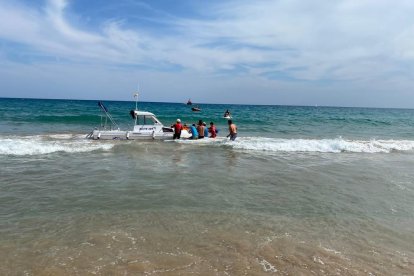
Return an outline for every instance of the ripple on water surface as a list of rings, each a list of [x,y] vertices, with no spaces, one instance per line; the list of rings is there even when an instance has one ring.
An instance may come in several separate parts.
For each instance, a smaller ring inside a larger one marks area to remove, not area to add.
[[[327,224],[324,220],[314,219],[299,220],[283,217],[274,218],[257,215],[253,217],[234,213],[183,212],[179,214],[168,212],[142,212],[107,215],[97,214],[93,216],[65,217],[54,220],[34,221],[37,235],[22,235],[19,240],[2,242],[0,253],[0,274],[23,273],[30,275],[59,274],[84,274],[88,273],[105,275],[109,274],[138,273],[153,275],[164,273],[180,274],[203,273],[218,275],[257,275],[271,273],[294,275],[303,274],[331,275],[336,274],[347,275],[370,274],[379,275],[414,274],[413,252],[402,252],[377,245],[370,240],[374,237],[370,232],[378,233],[376,229],[379,225],[360,224],[358,233],[352,234],[345,232],[341,234],[326,231],[326,235],[315,238],[315,233],[320,231],[320,224]]]

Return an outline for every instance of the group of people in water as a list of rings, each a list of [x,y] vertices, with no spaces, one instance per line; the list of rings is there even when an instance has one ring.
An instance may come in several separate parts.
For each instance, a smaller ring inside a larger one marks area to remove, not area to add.
[[[191,135],[190,139],[216,138],[218,131],[216,127],[213,122],[210,122],[210,127],[207,127],[207,124],[201,120],[199,120],[198,124],[193,124],[189,126],[182,124],[180,119],[177,119],[175,124],[171,126],[174,131],[173,139],[180,139],[181,137],[182,130],[188,131]],[[237,126],[231,121],[233,120],[228,120],[229,130],[229,134],[226,136],[231,138],[229,139],[233,141],[237,138]]]

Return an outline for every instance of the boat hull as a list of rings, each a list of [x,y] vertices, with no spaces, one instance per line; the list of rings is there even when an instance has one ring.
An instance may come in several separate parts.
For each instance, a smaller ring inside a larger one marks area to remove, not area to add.
[[[170,132],[168,133],[163,132],[159,133],[142,133],[131,131],[109,130],[94,130],[91,136],[89,137],[95,140],[166,140],[173,139],[173,133]]]

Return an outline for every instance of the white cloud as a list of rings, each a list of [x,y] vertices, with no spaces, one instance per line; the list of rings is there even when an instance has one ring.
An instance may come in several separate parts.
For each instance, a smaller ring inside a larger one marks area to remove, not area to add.
[[[272,72],[283,72],[283,76],[304,81],[350,81],[359,85],[364,82],[374,90],[385,81],[391,86],[393,78],[408,85],[414,77],[414,71],[405,68],[414,68],[414,1],[404,0],[397,1],[379,0],[304,1],[300,0],[256,1],[225,1],[221,3],[201,3],[199,12],[207,16],[196,19],[180,18],[159,13],[163,18],[158,19],[164,24],[169,24],[169,33],[151,33],[141,25],[131,26],[106,17],[94,32],[81,26],[82,21],[72,25],[65,13],[71,2],[63,0],[49,0],[43,10],[36,10],[22,4],[0,1],[0,39],[25,45],[40,54],[63,59],[78,65],[87,64],[111,68],[134,65],[149,69],[153,72],[179,67],[192,76],[209,76],[213,78],[223,76],[223,71],[230,78],[239,81],[241,76],[278,88],[281,82],[266,80],[264,76],[271,77]],[[2,64],[7,55],[0,49]]]
[[[266,47],[271,49],[284,48],[293,49],[292,53],[278,52],[265,52],[265,58],[274,60],[280,64],[280,69],[286,70],[291,67],[304,67],[308,70],[297,77],[307,79],[332,78],[341,79],[341,76],[329,74],[333,68],[344,67],[350,67],[356,62],[376,58],[386,66],[399,66],[393,62],[386,64],[393,55],[397,54],[395,50],[406,53],[408,58],[410,52],[407,48],[401,49],[394,43],[401,44],[393,39],[398,37],[414,24],[414,1],[400,1],[396,2],[386,1],[313,1],[305,2],[297,1],[272,1],[248,2],[238,7],[234,8],[235,3],[224,5],[219,13],[224,19],[200,28],[195,24],[194,32],[208,28],[207,37],[213,37],[217,35],[230,38],[241,43]],[[377,75],[378,66],[368,68],[364,73],[367,77]],[[342,79],[348,79],[352,77],[349,71]],[[355,72],[354,77],[361,76],[361,70]]]
[[[63,0],[50,0],[44,14],[19,6],[2,4],[1,13],[2,22],[0,32],[4,38],[30,45],[41,51],[69,58],[90,58],[96,62],[133,63],[169,62],[196,70],[211,70],[231,67],[240,64],[258,64],[267,62],[280,64],[277,69],[284,70],[293,67],[309,67],[309,79],[329,76],[329,68],[345,65],[357,59],[371,58],[381,55],[398,55],[402,57],[411,57],[411,47],[400,47],[401,42],[409,41],[414,21],[400,20],[414,11],[414,3],[403,1],[396,3],[385,1],[315,1],[309,2],[297,1],[278,1],[232,2],[212,7],[207,10],[214,19],[208,20],[197,20],[177,19],[171,23],[178,32],[163,37],[153,36],[139,30],[139,26],[135,29],[124,29],[121,24],[113,22],[102,26],[101,32],[92,33],[81,30],[73,26],[65,19],[64,12],[67,2]],[[224,47],[223,38],[240,47]],[[200,47],[206,44],[217,44],[217,47]],[[279,51],[286,48],[292,51]],[[406,27],[407,22],[413,24]]]
[[[62,42],[74,43],[85,44],[91,44],[102,43],[102,37],[79,30],[73,27],[65,20],[64,15],[64,10],[68,3],[64,0],[48,0],[49,5],[45,8],[46,14],[45,22],[50,28],[46,34],[53,34],[57,36],[55,40],[62,39]]]

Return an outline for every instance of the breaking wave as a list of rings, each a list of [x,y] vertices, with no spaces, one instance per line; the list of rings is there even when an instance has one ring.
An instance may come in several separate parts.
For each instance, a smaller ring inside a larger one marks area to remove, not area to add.
[[[261,152],[306,152],[339,153],[345,152],[354,153],[389,153],[395,151],[414,151],[414,140],[353,140],[340,138],[330,139],[290,139],[276,138],[254,137],[239,137],[233,142],[223,137],[219,137],[215,139],[189,140],[175,140],[174,142],[190,145],[217,146],[229,147],[236,150],[241,150]],[[110,141],[97,141],[86,139],[84,134],[50,134],[48,135],[22,136],[0,136],[0,155],[13,155],[17,156],[30,155],[40,155],[58,152],[74,153],[89,152],[99,150],[109,150],[113,148],[115,144]],[[122,145],[122,142],[116,145]]]
[[[17,156],[30,155],[40,155],[58,152],[76,153],[87,152],[98,150],[109,150],[115,145],[107,143],[96,143],[93,141],[85,139],[85,135],[59,134],[54,135],[39,136],[11,137],[0,137],[0,155],[13,155]]]
[[[389,153],[393,151],[410,151],[414,150],[414,140],[348,140],[340,138],[332,139],[285,139],[275,138],[253,137],[240,137],[234,142],[224,142],[225,144],[230,146],[235,149],[259,151],[282,152],[313,152],[336,153],[346,152],[361,153]]]

